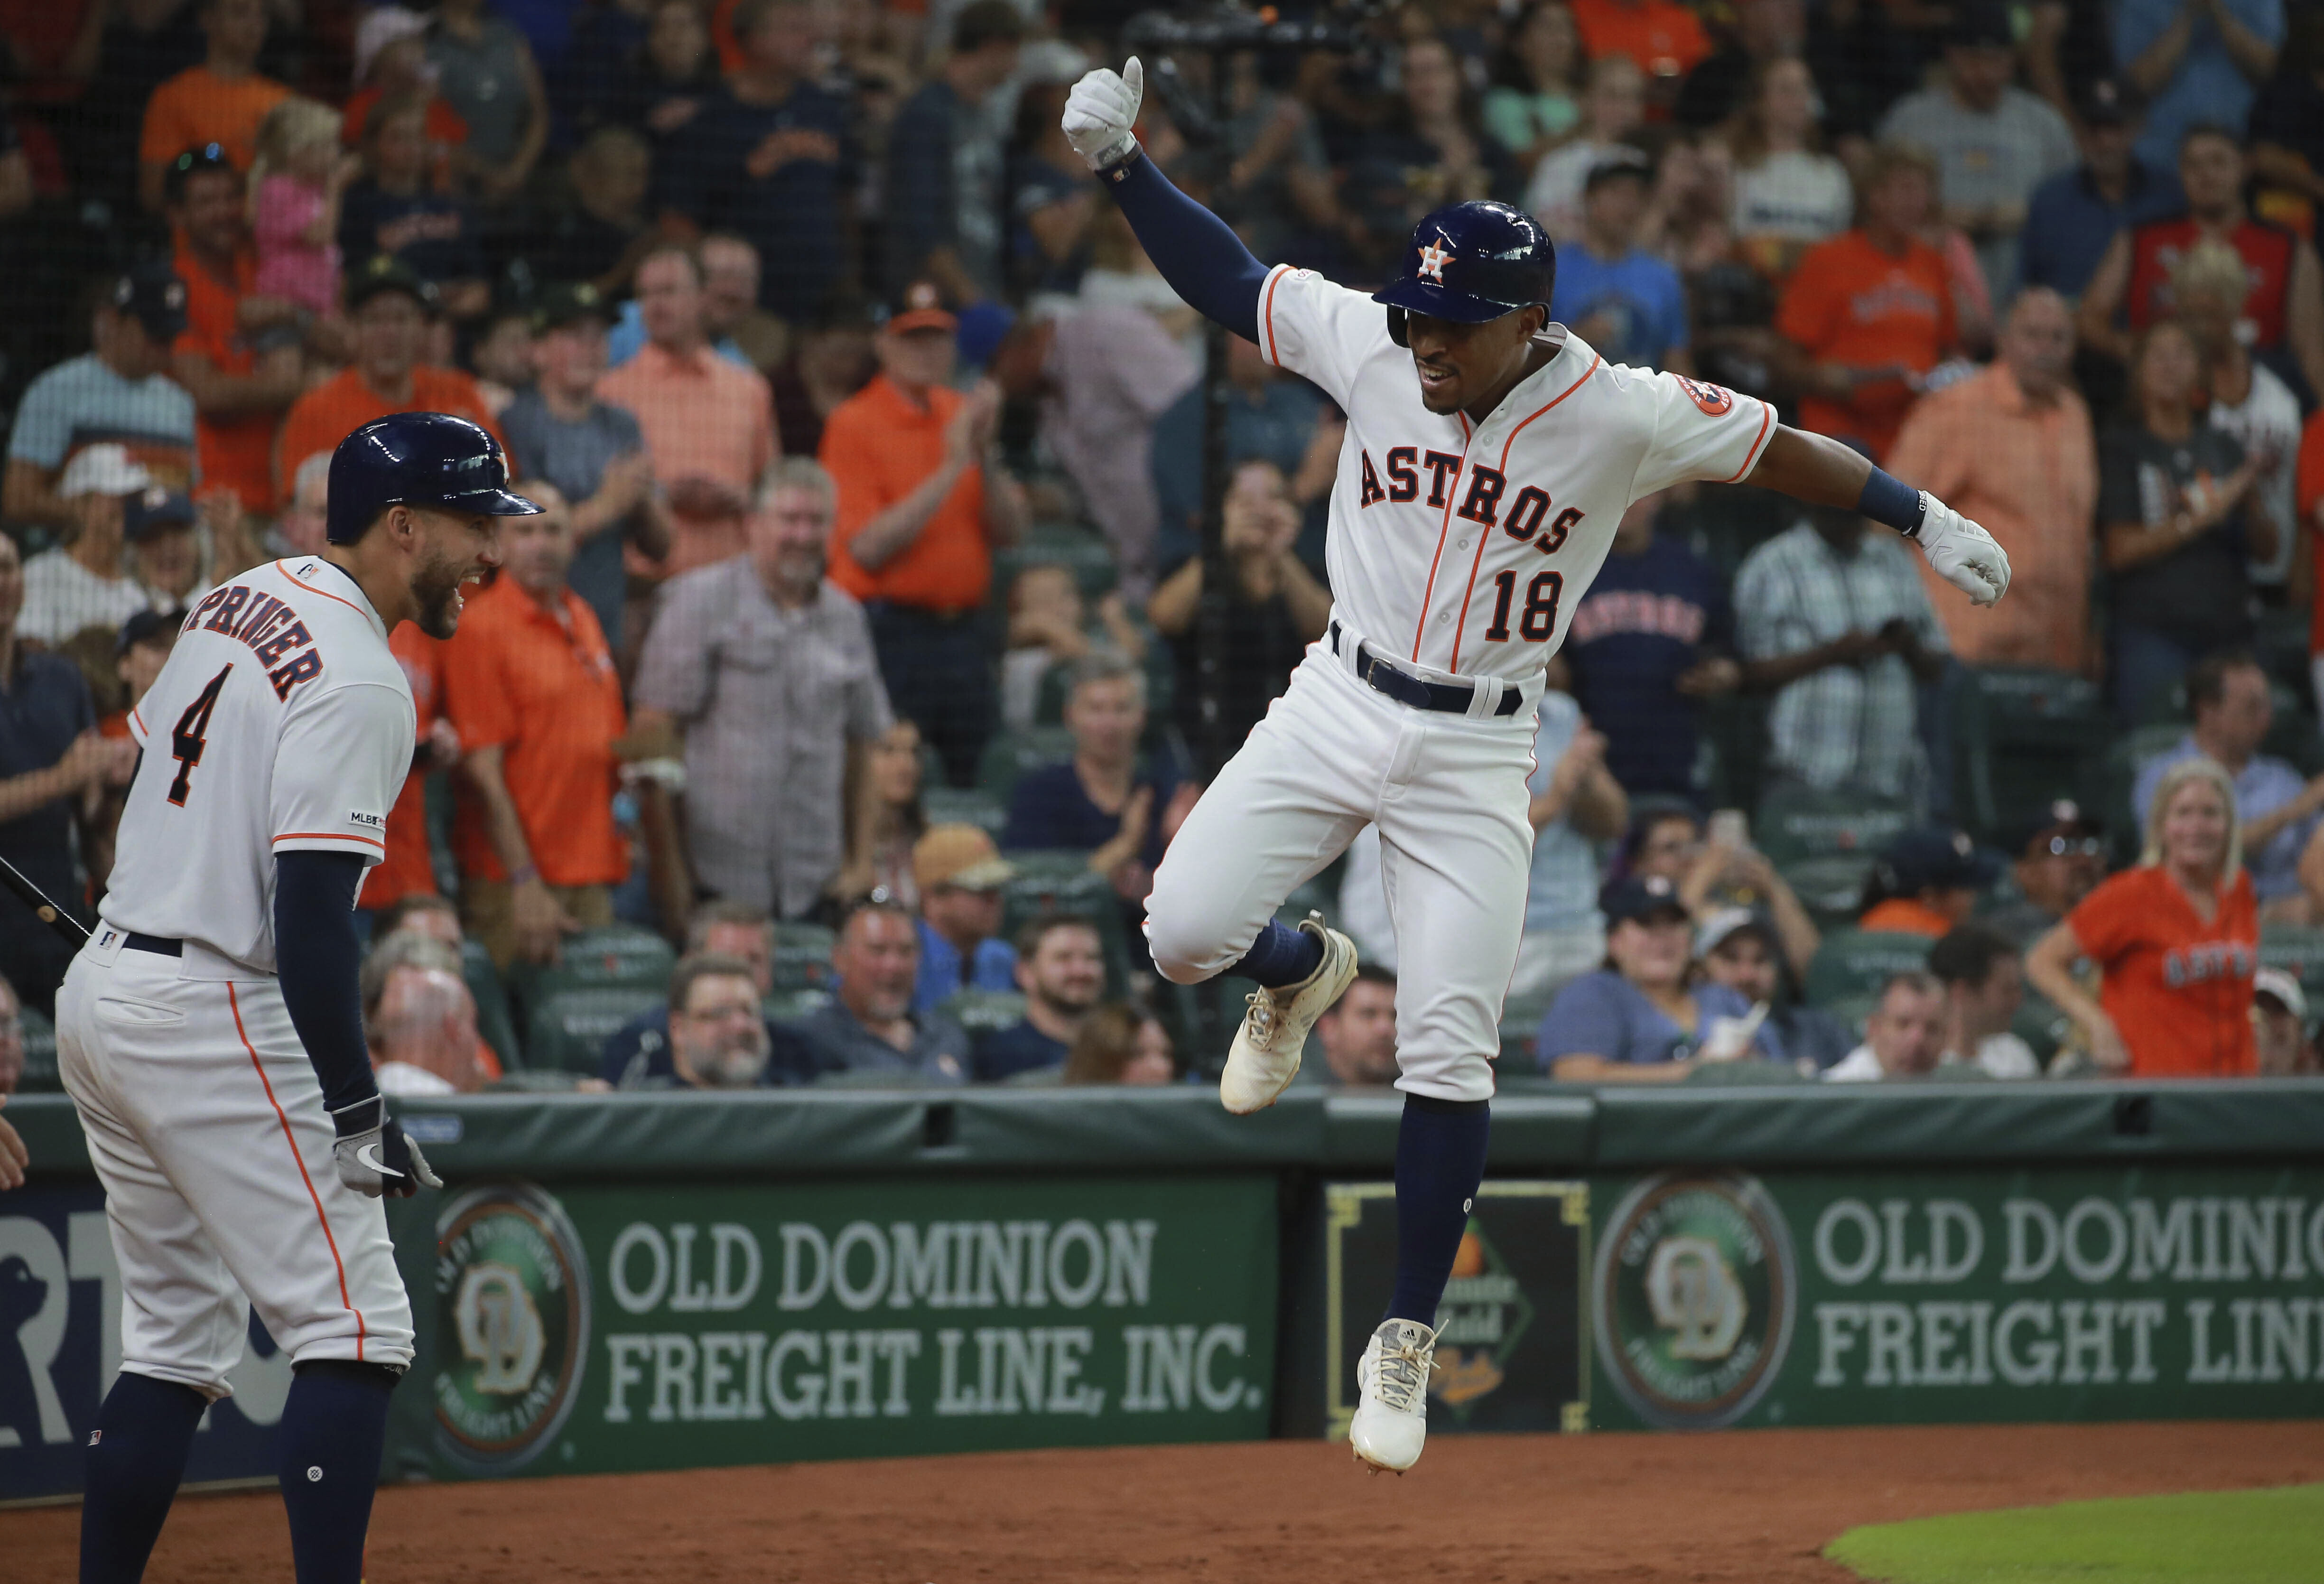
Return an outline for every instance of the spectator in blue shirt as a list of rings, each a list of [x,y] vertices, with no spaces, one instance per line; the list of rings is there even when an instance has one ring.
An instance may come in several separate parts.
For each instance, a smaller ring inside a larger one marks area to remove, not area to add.
[[[920,955],[913,1002],[915,1011],[931,1012],[949,997],[964,990],[1010,990],[1016,988],[1017,953],[997,935],[1002,915],[1001,888],[1016,871],[1001,855],[989,834],[973,824],[952,824],[931,826],[914,844],[911,857],[914,882],[918,893]]]
[[[1660,493],[1637,501],[1620,519],[1607,558],[1574,615],[1561,653],[1582,712],[1607,737],[1606,765],[1626,793],[1693,797],[1702,698],[1735,690],[1742,675],[1735,658],[1731,607],[1723,583],[1709,564],[1676,538],[1656,534],[1656,520],[1665,497]]]
[[[1016,983],[1026,996],[1025,1016],[1019,1022],[982,1036],[973,1045],[973,1076],[978,1081],[995,1082],[1026,1073],[1063,1067],[1075,1038],[1104,992],[1105,971],[1102,941],[1097,927],[1086,919],[1065,915],[1038,918],[1020,932],[1017,944]]]
[[[2150,99],[2145,127],[2137,145],[2139,154],[2157,168],[2173,164],[2183,133],[2199,123],[2223,126],[2240,142],[2257,88],[2271,77],[2287,27],[2283,0],[2116,0],[2114,15],[2114,51],[2126,78]]]
[[[794,323],[813,318],[838,281],[854,279],[851,194],[856,157],[848,135],[853,111],[846,98],[813,80],[818,34],[812,10],[798,0],[742,0],[732,18],[744,51],[744,63],[659,152],[656,171],[658,207],[698,228],[733,232],[755,246],[762,262],[760,306]]]
[[[1750,1035],[1738,1032],[1750,1008],[1740,993],[1715,982],[1691,984],[1692,924],[1675,886],[1663,876],[1623,879],[1608,889],[1600,904],[1608,923],[1607,966],[1576,980],[1561,993],[1543,1018],[1536,1041],[1536,1058],[1545,1071],[1562,1080],[1582,1082],[1674,1081],[1687,1074],[1699,1050],[1729,1055],[1738,1042],[1748,1047]]]
[[[1652,168],[1644,154],[1618,146],[1592,166],[1584,180],[1583,225],[1580,244],[1560,252],[1552,314],[1610,362],[1692,373],[1685,293],[1677,273],[1669,264],[1637,245],[1637,236],[1646,214]]]
[[[1818,1073],[1840,1062],[1857,1042],[1849,1028],[1826,1011],[1799,1004],[1784,972],[1781,935],[1767,913],[1732,906],[1710,914],[1698,926],[1695,949],[1697,962],[1706,980],[1731,990],[1748,1002],[1770,1008],[1756,1034],[1754,1046],[1766,1057]]]
[[[1074,735],[1074,751],[1071,760],[1028,772],[1017,782],[1001,845],[1005,850],[1072,850],[1088,852],[1090,868],[1112,879],[1118,892],[1127,900],[1140,900],[1149,892],[1152,872],[1191,802],[1192,787],[1182,800],[1178,777],[1162,758],[1141,770],[1138,750],[1147,720],[1143,674],[1124,659],[1099,654],[1079,664],[1065,712],[1065,723]]]
[[[889,133],[887,277],[893,293],[922,279],[934,279],[956,304],[1000,297],[1006,288],[1006,238],[1003,196],[1006,154],[1000,129],[990,125],[984,102],[1014,75],[1025,31],[1023,16],[1008,0],[973,0],[954,18],[951,48],[935,76],[903,103]]]
[[[2124,84],[2104,79],[2089,85],[2077,97],[2082,163],[2045,180],[2032,194],[2020,242],[2020,281],[2023,287],[2049,287],[2072,301],[2080,298],[2117,232],[2177,213],[2185,202],[2173,168],[2151,166],[2134,152],[2140,131],[2135,93]]]
[[[1304,512],[1298,552],[1304,561],[1320,570],[1329,493],[1335,479],[1342,424],[1322,422],[1323,404],[1314,387],[1268,364],[1253,341],[1231,334],[1228,339],[1227,465],[1231,468],[1249,459],[1271,460],[1288,483],[1292,500]],[[1167,408],[1154,424],[1149,456],[1158,513],[1152,560],[1157,578],[1165,578],[1199,551],[1204,389],[1199,382]]]

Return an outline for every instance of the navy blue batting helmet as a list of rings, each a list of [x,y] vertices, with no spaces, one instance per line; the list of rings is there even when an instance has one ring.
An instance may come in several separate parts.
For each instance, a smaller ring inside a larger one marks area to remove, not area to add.
[[[1507,204],[1491,201],[1469,201],[1441,207],[1424,217],[1413,230],[1398,277],[1372,299],[1387,306],[1389,334],[1397,345],[1406,345],[1406,315],[1409,312],[1462,323],[1480,324],[1531,305],[1550,306],[1555,275],[1554,250],[1549,236],[1532,216]]]
[[[350,544],[359,539],[387,506],[403,504],[470,514],[530,515],[543,509],[508,490],[508,466],[501,446],[486,429],[470,420],[438,412],[408,412],[378,419],[354,429],[335,449],[328,470],[326,536],[331,543]]]

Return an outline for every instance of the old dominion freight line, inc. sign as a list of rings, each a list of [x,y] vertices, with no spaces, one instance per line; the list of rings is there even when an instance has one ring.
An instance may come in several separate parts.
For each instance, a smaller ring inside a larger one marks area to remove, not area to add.
[[[1592,1299],[1600,1368],[1614,1391],[1600,1402],[1604,1422],[1685,1425],[2207,1416],[2295,1416],[2324,1413],[2324,1170],[2176,1166],[2130,1170],[2037,1169],[2012,1173],[1663,1174],[1629,1185],[1600,1230]]]
[[[446,1473],[558,1472],[1049,1445],[1263,1436],[1272,1392],[1276,1265],[1273,1183],[1265,1177],[1201,1180],[806,1185],[795,1188],[577,1189],[552,1198],[528,1185],[477,1187],[447,1202],[439,1224],[433,1388],[436,1453]]]

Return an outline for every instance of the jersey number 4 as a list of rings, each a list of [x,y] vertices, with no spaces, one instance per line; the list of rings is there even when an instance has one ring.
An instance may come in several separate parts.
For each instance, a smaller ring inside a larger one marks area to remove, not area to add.
[[[1517,634],[1529,642],[1545,642],[1554,634],[1563,591],[1563,576],[1558,571],[1545,570],[1532,576],[1517,622]],[[1519,573],[1506,569],[1495,575],[1496,594],[1491,622],[1483,636],[1489,641],[1506,641],[1511,637],[1510,618]]]
[[[180,717],[171,734],[171,751],[179,766],[167,795],[171,804],[183,806],[189,793],[190,774],[200,762],[205,750],[207,732],[221,690],[233,667],[230,663],[213,677]]]

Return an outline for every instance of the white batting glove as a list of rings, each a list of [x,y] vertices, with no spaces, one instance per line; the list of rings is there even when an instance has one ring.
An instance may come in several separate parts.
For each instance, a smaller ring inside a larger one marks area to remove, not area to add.
[[[1924,512],[1916,538],[1932,570],[1980,606],[1993,605],[2006,593],[2012,575],[2006,553],[1986,530],[1924,491],[1921,495]]]
[[[1072,89],[1062,116],[1062,129],[1071,145],[1094,172],[1117,163],[1137,145],[1133,132],[1142,99],[1143,74],[1141,62],[1133,55],[1120,74],[1104,68],[1086,73]]]

